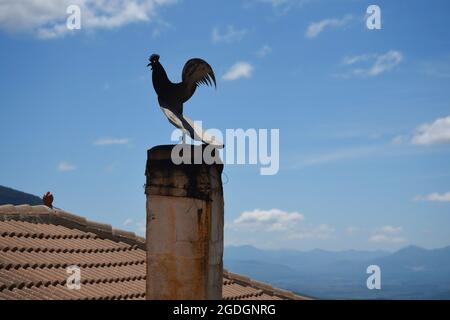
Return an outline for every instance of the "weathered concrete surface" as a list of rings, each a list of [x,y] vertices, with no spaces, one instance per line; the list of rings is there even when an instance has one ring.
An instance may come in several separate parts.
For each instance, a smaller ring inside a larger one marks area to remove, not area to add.
[[[221,299],[222,295],[223,258],[223,239],[224,207],[221,175],[223,168],[222,164],[208,165],[204,163],[200,164],[178,165],[173,164],[170,157],[173,145],[155,147],[148,151],[148,157],[146,170],[147,220],[146,238],[147,242],[147,299],[156,299],[160,300],[171,299]]]

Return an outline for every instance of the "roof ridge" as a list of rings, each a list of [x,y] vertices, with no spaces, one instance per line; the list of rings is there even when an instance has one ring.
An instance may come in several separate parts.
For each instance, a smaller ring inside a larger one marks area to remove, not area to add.
[[[77,229],[86,232],[91,232],[103,238],[106,238],[114,241],[127,243],[131,245],[136,245],[145,251],[145,238],[139,236],[132,232],[124,230],[112,228],[111,224],[106,224],[89,220],[84,217],[71,213],[61,209],[50,208],[44,205],[15,205],[8,204],[4,205],[0,205],[0,220],[18,219],[28,219],[42,221],[46,220],[50,223],[64,226],[73,229]]]
[[[296,294],[294,292],[287,290],[273,287],[273,286],[267,283],[255,280],[243,275],[237,274],[224,269],[223,272],[223,276],[231,280],[260,290],[270,295],[274,295],[285,299],[304,300],[312,300],[312,298]]]

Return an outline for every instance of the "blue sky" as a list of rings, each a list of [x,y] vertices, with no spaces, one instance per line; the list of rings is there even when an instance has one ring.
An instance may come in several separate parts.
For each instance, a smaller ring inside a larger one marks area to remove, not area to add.
[[[148,55],[157,52],[172,81],[180,81],[183,64],[191,57],[202,57],[212,65],[218,79],[218,90],[201,87],[185,106],[185,114],[211,128],[280,128],[280,172],[273,176],[260,176],[258,166],[225,166],[225,244],[252,244],[262,248],[325,249],[395,249],[411,244],[432,248],[450,245],[450,31],[447,25],[450,4],[443,0],[426,1],[288,0],[200,1],[142,0],[107,2],[100,0],[50,0],[17,2],[12,0],[0,2],[0,120],[0,184],[41,195],[50,190],[55,194],[55,205],[93,220],[109,223],[115,227],[140,232],[145,222],[144,172],[147,149],[159,144],[168,144],[173,129],[159,109],[147,65]],[[66,9],[69,4],[81,4],[82,29],[70,31],[65,29]],[[381,8],[382,30],[366,29],[366,7],[375,3]],[[225,76],[235,66],[235,77]]]

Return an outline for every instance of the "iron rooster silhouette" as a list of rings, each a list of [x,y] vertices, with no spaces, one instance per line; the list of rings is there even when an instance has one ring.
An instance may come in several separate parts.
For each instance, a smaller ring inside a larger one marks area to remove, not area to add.
[[[171,124],[182,130],[184,134],[188,134],[193,139],[222,149],[223,144],[214,137],[205,132],[190,119],[183,114],[183,104],[190,99],[195,92],[198,86],[202,84],[209,86],[216,85],[216,81],[213,69],[206,61],[198,58],[194,58],[187,61],[182,71],[182,82],[178,83],[171,83],[164,68],[159,61],[160,56],[157,54],[152,54],[149,58],[149,63],[146,67],[151,66],[152,72],[152,81],[154,89],[158,97],[158,101],[161,109]],[[183,134],[183,142],[185,141]]]

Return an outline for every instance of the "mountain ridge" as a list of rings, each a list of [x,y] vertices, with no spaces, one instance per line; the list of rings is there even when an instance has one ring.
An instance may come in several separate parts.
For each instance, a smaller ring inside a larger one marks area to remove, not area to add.
[[[450,246],[433,249],[427,249],[417,246],[408,246],[394,252],[346,250],[342,251],[312,250],[306,251],[284,250],[264,250],[249,246],[226,246],[224,252],[224,265],[235,272],[293,291],[300,291],[310,296],[329,299],[448,299],[450,290]],[[377,265],[381,268],[382,290],[368,290],[366,286],[367,276],[367,267],[371,265]]]
[[[21,191],[1,185],[0,186],[0,205],[8,204],[17,205],[27,204],[32,205],[41,205],[44,203],[40,197]]]

